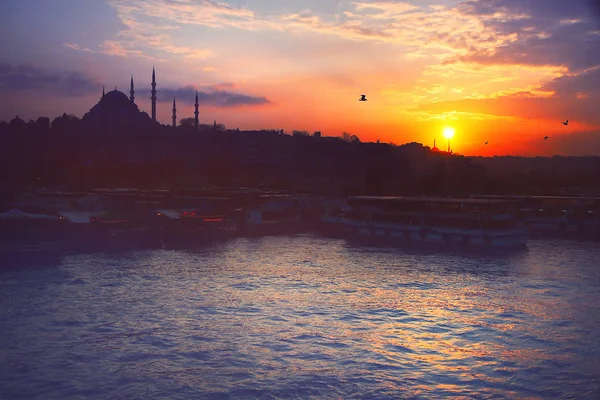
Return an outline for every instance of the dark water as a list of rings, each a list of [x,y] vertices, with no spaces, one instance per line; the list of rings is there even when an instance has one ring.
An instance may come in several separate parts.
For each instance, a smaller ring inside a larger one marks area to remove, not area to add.
[[[75,255],[67,257],[57,266],[2,269],[0,273],[0,399],[109,399],[272,398],[420,398],[489,398],[600,399],[600,244],[559,241],[532,241],[524,252],[495,255],[438,253],[352,245],[340,240],[304,236],[242,239],[195,251],[155,251],[120,254]]]

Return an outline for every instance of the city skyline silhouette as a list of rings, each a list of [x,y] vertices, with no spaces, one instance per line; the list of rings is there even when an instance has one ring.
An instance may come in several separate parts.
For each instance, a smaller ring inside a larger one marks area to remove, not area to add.
[[[199,92],[200,124],[218,121],[229,128],[247,130],[321,131],[324,136],[338,136],[347,131],[364,141],[398,143],[419,142],[430,146],[434,137],[441,141],[444,128],[456,129],[451,147],[460,154],[489,156],[498,155],[600,155],[600,120],[595,106],[600,100],[600,59],[594,49],[600,48],[600,19],[593,1],[529,3],[471,1],[407,2],[341,2],[335,7],[316,2],[290,3],[276,7],[262,2],[183,2],[102,1],[92,5],[64,0],[53,6],[34,0],[27,2],[8,1],[0,5],[11,40],[0,58],[1,120],[8,122],[17,115],[25,121],[43,116],[52,119],[65,113],[81,118],[99,98],[101,87],[116,87],[128,95],[130,77],[135,78],[135,101],[141,110],[151,115],[150,69],[156,67],[157,120],[164,125],[172,125],[172,100],[176,97],[178,119],[194,118],[194,95]],[[369,102],[356,102],[359,93],[367,93]],[[556,123],[569,119],[569,125]]]

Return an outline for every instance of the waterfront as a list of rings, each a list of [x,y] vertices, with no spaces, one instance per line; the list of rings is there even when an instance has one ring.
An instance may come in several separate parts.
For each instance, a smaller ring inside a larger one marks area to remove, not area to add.
[[[8,399],[58,399],[81,398],[107,399],[270,398],[533,398],[599,398],[600,392],[600,270],[597,259],[600,244],[571,241],[531,240],[526,250],[499,254],[442,252],[370,246],[306,235],[285,237],[241,238],[192,251],[155,251],[65,256],[58,265],[0,270],[0,327],[3,341],[0,369],[0,397]]]

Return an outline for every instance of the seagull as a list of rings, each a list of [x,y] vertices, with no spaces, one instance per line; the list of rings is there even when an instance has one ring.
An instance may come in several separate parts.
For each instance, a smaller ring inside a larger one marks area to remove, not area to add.
[[[367,101],[366,97],[367,96],[363,94],[359,100],[360,101]]]
[[[561,121],[562,124],[566,126],[568,125],[569,120],[568,119],[564,122]]]
[[[549,137],[550,136],[546,136],[545,135],[544,140],[547,140]]]

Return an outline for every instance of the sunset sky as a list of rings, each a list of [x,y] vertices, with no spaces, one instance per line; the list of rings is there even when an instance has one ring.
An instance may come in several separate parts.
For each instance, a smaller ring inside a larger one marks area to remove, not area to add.
[[[162,123],[170,123],[172,98],[177,96],[179,118],[192,117],[195,89],[201,91],[200,119],[202,123],[220,122],[231,128],[249,129],[320,130],[327,136],[339,136],[344,130],[360,137],[363,141],[418,142],[431,146],[435,136],[439,147],[446,147],[443,128],[455,128],[452,149],[466,155],[600,155],[600,13],[595,0],[437,0],[383,1],[307,0],[5,0],[0,3],[0,30],[3,38],[0,56],[0,120],[35,118],[42,115],[53,118],[65,112],[82,117],[99,99],[103,86],[128,93],[132,73],[136,83],[136,102],[143,111],[150,112],[150,82],[153,65],[157,69],[158,117]],[[366,94],[368,102],[357,102],[361,94]]]

